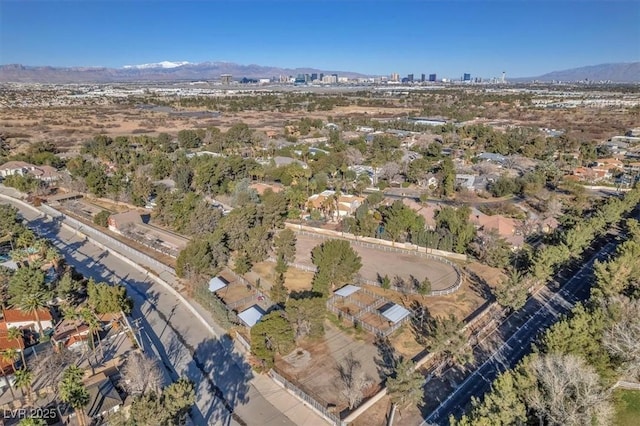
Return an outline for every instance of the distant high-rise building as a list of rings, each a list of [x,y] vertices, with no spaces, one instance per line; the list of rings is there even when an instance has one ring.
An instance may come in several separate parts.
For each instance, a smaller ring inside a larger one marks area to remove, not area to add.
[[[463,76],[463,81],[471,81],[471,74],[469,73],[464,73]]]
[[[408,82],[412,83],[414,80],[414,74],[408,74],[407,78]]]
[[[425,82],[426,81],[426,77],[424,73],[422,73],[421,76],[421,82]]]
[[[398,82],[400,81],[400,77],[398,73],[392,73],[390,76],[390,81],[394,82]]]
[[[502,74],[501,83],[504,84],[506,83],[506,72],[503,71]]]
[[[223,74],[220,76],[221,82],[222,84],[227,85],[231,84],[232,80],[232,75],[230,74]]]
[[[321,72],[318,77],[318,79],[322,81],[324,76],[323,72],[322,74]]]
[[[436,80],[436,74],[429,74],[429,81],[431,82],[435,82]]]
[[[313,81],[318,80],[318,74],[316,73],[312,73],[311,76],[311,81]]]

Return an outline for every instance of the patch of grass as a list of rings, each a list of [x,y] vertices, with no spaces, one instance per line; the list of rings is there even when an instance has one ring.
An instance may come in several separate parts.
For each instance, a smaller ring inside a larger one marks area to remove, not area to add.
[[[634,390],[629,390],[617,389],[614,394],[615,413],[614,424],[618,426],[637,426],[640,419],[640,391]]]
[[[357,339],[364,340],[363,334],[366,332],[361,328],[363,327],[346,326],[342,320],[338,316],[332,312],[327,312],[327,319],[334,325],[343,332],[350,335],[355,335],[354,337]]]

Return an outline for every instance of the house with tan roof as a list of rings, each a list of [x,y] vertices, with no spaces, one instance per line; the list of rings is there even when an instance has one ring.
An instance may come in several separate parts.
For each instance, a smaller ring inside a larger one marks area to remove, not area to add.
[[[436,228],[436,223],[435,216],[440,207],[436,204],[430,203],[423,204],[407,198],[403,198],[402,201],[403,205],[413,210],[418,214],[424,218],[427,228],[432,230]]]
[[[255,182],[250,185],[250,188],[254,189],[259,195],[263,195],[267,189],[271,189],[274,193],[278,193],[284,190],[284,188],[282,185],[273,183],[274,184],[270,184],[259,182]]]
[[[4,177],[16,175],[25,175],[36,166],[22,161],[10,161],[0,165],[0,176]]]
[[[483,213],[474,208],[470,213],[469,220],[476,228],[479,232],[484,233],[494,231],[502,238],[503,238],[514,247],[520,247],[524,242],[524,238],[518,230],[519,221],[515,219],[510,218],[500,215],[494,215],[490,216]]]
[[[307,209],[312,210],[317,209],[323,211],[332,212],[330,216],[345,217],[354,214],[357,209],[361,205],[365,198],[353,195],[341,194],[335,200],[336,192],[332,190],[326,190],[321,193],[310,196],[307,201]]]

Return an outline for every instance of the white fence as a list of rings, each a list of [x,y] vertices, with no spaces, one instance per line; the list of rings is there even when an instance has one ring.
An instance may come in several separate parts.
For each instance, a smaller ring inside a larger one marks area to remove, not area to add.
[[[170,275],[175,279],[176,273],[174,269],[144,253],[98,230],[64,214],[57,210],[44,204],[39,207],[45,213],[54,218],[61,220],[78,232],[81,232],[90,236],[107,242],[111,248],[127,256],[134,256],[142,261],[150,267],[155,269],[161,276],[164,272]]]
[[[322,404],[279,374],[272,369],[267,373],[272,379],[281,385],[310,406],[330,423],[336,426],[342,426],[344,424],[338,415],[328,410],[326,406]]]

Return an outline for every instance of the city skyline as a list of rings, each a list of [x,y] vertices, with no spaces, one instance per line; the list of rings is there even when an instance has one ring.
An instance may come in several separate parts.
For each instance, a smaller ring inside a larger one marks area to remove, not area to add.
[[[375,75],[437,73],[438,78],[459,78],[465,73],[480,77],[500,77],[505,70],[509,78],[534,76],[557,70],[604,63],[637,61],[640,57],[640,30],[637,25],[640,15],[640,5],[636,2],[548,2],[544,1],[494,2],[462,1],[452,3],[412,1],[395,2],[333,1],[300,4],[287,1],[263,2],[171,2],[152,1],[141,3],[119,2],[2,2],[0,18],[0,64],[66,66],[102,66],[115,68],[163,61],[214,62],[219,61],[288,68],[307,67]]]

